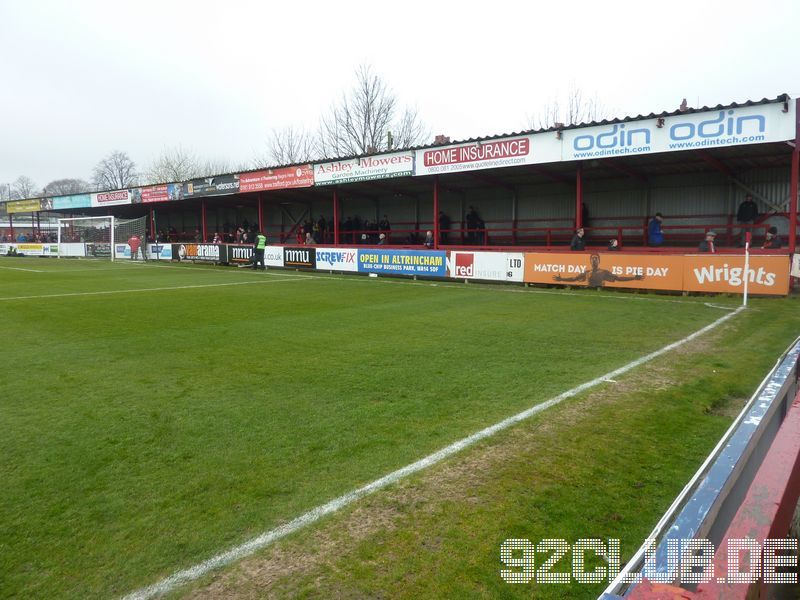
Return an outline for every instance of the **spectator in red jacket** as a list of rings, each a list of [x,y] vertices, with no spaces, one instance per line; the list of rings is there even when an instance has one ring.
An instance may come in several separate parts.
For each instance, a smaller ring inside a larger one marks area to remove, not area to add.
[[[135,234],[130,236],[127,242],[130,248],[131,254],[131,259],[136,260],[140,246],[141,246],[141,241],[139,237]]]

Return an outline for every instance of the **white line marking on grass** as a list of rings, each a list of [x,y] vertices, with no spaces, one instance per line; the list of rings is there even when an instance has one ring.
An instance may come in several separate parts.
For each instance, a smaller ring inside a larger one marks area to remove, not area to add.
[[[438,463],[472,445],[604,382],[612,379],[677,348],[716,328],[742,311],[745,307],[739,307],[733,312],[726,314],[710,324],[679,340],[607,373],[564,392],[559,395],[479,431],[419,460],[315,508],[284,524],[193,566],[178,572],[152,585],[126,595],[123,600],[146,600],[168,592],[184,584],[200,578],[209,572],[227,565],[248,556],[278,540],[315,522],[327,515],[332,514],[364,497]]]
[[[43,273],[47,271],[45,271],[32,269],[27,269],[23,268],[15,267],[0,266],[0,269],[6,269],[20,271],[32,272],[39,273]]]
[[[526,294],[541,294],[563,296],[569,296],[593,299],[597,298],[614,300],[675,303],[687,305],[700,305],[699,301],[634,296],[630,294],[616,294],[598,291],[597,295],[590,292],[573,292],[566,290],[549,290],[534,288],[523,288],[499,286],[491,282],[480,282],[470,285],[465,285],[455,281],[448,281],[437,283],[416,281],[398,278],[386,277],[377,279],[360,276],[334,276],[314,273],[309,276],[315,279],[347,281],[365,283],[375,283],[407,285],[412,286],[439,287],[446,289],[474,290]],[[703,302],[707,307],[735,311],[736,307],[726,307]]]
[[[304,271],[299,273],[272,269],[268,272],[273,276],[288,277],[300,277],[321,280],[327,280],[346,281],[358,283],[372,283],[377,282],[385,284],[406,285],[433,287],[441,287],[447,289],[461,289],[494,291],[507,293],[540,294],[589,298],[598,298],[628,301],[661,302],[684,304],[699,305],[697,301],[662,298],[643,297],[626,294],[611,294],[604,292],[593,295],[587,292],[574,292],[567,290],[549,290],[534,288],[522,288],[499,286],[490,282],[476,282],[477,285],[465,285],[455,281],[430,282],[388,277],[372,278],[356,275],[332,275],[321,273]],[[207,267],[184,265],[172,265],[157,261],[151,260],[146,263],[132,263],[151,267],[190,270],[200,270],[206,272],[225,272],[238,273],[239,269],[230,269],[226,268],[212,269]],[[736,306],[730,307],[708,303],[702,303],[709,307],[724,310],[735,310]]]
[[[0,301],[55,298],[65,297],[120,294],[143,292],[149,292],[192,289],[246,285],[299,281],[302,279],[298,278],[296,279],[265,279],[249,281],[208,284],[187,285],[167,287],[128,289],[104,291],[65,293],[57,294],[37,295],[10,297],[0,297]]]
[[[715,308],[719,309],[732,311],[737,309],[738,308],[734,306],[728,307],[730,306],[719,305],[708,302],[703,303],[710,308]]]

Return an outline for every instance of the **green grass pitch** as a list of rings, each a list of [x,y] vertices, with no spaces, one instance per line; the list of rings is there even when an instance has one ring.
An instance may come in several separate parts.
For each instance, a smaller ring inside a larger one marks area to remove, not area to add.
[[[140,265],[94,261],[0,258],[0,320],[3,342],[0,400],[0,597],[79,598],[120,596],[198,562],[485,427],[679,339],[719,318],[740,300],[624,294],[603,291],[547,292],[519,287],[366,278],[270,270],[266,273],[212,266]],[[742,359],[724,371],[726,394],[748,395],[800,328],[796,299],[754,300],[752,309],[735,318],[737,325],[724,350]],[[468,574],[478,587],[462,589],[457,576],[442,588],[451,592],[506,590],[495,561]],[[731,418],[727,415],[696,431],[702,442],[693,456],[709,451]],[[363,595],[378,594],[366,581],[391,589],[392,582],[365,575]],[[385,570],[390,573],[414,562],[412,549]],[[670,465],[685,480],[697,463]],[[580,469],[580,477],[616,477]],[[642,514],[640,528],[652,526],[652,514]],[[555,505],[570,501],[555,490]],[[583,517],[565,516],[574,528]],[[475,532],[487,526],[476,516]]]

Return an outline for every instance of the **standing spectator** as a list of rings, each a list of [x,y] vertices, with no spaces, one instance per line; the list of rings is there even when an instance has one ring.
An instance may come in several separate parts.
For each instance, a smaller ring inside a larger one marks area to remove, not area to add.
[[[648,225],[648,239],[649,245],[654,247],[661,246],[664,240],[662,229],[663,215],[658,211]]]
[[[478,237],[477,231],[481,220],[474,206],[469,206],[469,209],[465,217],[467,232],[467,242],[471,244],[477,243]]]
[[[426,237],[424,241],[424,246],[429,249],[432,249],[434,245],[433,233],[430,230],[426,232]]]
[[[296,233],[296,243],[299,244],[304,244],[305,240],[305,231],[303,227],[301,227],[303,226],[299,227]]]
[[[379,233],[385,235],[384,237],[388,239],[390,235],[391,231],[391,227],[390,223],[386,214],[384,214],[382,219],[379,221],[378,226]],[[380,236],[379,234],[379,240]]]
[[[575,251],[583,251],[585,248],[584,230],[582,227],[577,229],[571,241],[570,246],[570,250]]]
[[[440,233],[440,243],[446,244],[448,241],[449,230],[451,226],[451,220],[447,214],[440,210],[438,216],[439,225]]]
[[[777,227],[773,226],[768,229],[762,249],[780,249],[782,245],[781,241],[777,233]]]
[[[715,241],[716,233],[713,231],[708,231],[705,236],[704,240],[700,242],[698,249],[699,252],[710,253],[716,253]]]
[[[324,216],[321,214],[317,222],[317,226],[319,230],[322,242],[325,243],[328,241],[327,234],[327,229],[328,225]]]
[[[609,241],[607,249],[609,251],[619,251],[619,243],[617,238],[613,238],[609,240]]]
[[[214,244],[221,244],[222,242],[219,232],[215,232],[214,235],[212,242]]]
[[[129,246],[131,254],[131,260],[136,260],[141,243],[140,238],[136,234],[132,234],[127,241],[127,243]]]
[[[380,233],[379,236],[379,237],[378,245],[385,245],[386,243],[386,236],[384,233]]]
[[[311,232],[307,232],[306,235],[304,243],[307,245],[314,245],[315,241],[313,237]]]
[[[581,202],[581,226],[585,227],[589,225],[589,221],[590,215],[589,210],[585,202]]]
[[[260,230],[256,235],[255,238],[253,254],[253,269],[257,270],[260,264],[261,270],[267,270],[264,261],[264,256],[267,238]]]
[[[759,215],[758,208],[753,199],[752,195],[747,193],[744,200],[739,206],[737,212],[737,222],[742,226],[741,235],[740,246],[744,246],[746,233],[755,223]]]

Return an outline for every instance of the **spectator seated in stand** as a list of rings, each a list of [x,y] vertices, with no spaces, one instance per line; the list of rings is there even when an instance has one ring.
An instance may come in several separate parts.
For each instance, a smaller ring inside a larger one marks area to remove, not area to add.
[[[782,243],[779,236],[778,237],[777,227],[773,226],[768,229],[762,249],[779,249],[782,247]]]

